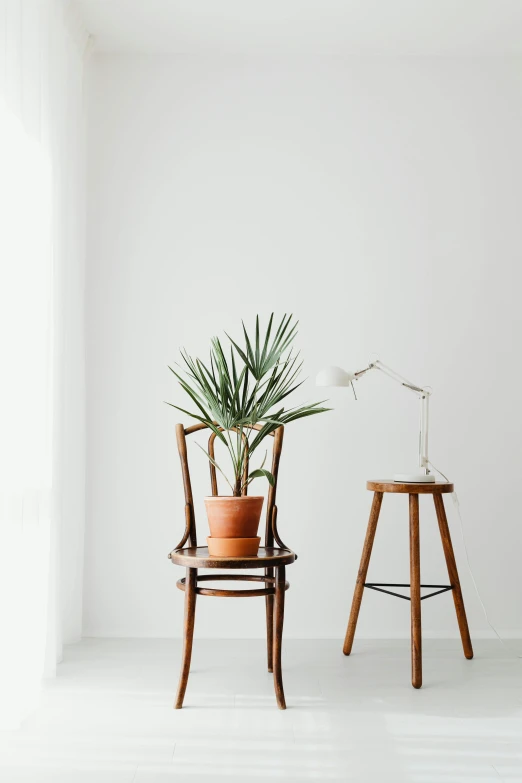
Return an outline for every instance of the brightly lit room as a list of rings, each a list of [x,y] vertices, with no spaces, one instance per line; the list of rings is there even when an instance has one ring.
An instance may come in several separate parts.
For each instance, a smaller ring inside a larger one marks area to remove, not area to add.
[[[518,0],[0,0],[0,549],[0,780],[4,783],[244,783],[324,781],[371,783],[518,783],[522,781],[521,379],[522,189],[522,2]]]

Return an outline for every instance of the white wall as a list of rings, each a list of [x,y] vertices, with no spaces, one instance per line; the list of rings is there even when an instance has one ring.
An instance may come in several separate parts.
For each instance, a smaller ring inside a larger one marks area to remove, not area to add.
[[[520,273],[522,172],[521,62],[500,60],[261,60],[101,56],[92,59],[89,90],[88,337],[88,514],[83,634],[115,636],[179,636],[184,602],[174,583],[183,574],[166,560],[183,529],[183,498],[173,429],[179,415],[162,401],[184,400],[166,366],[176,361],[179,346],[204,354],[212,334],[238,330],[239,319],[293,311],[301,320],[299,342],[310,378],[325,363],[362,367],[372,352],[418,383],[433,385],[431,457],[457,483],[471,564],[492,622],[507,636],[522,633],[520,577]],[[415,398],[377,374],[358,383],[358,402],[340,389],[330,395],[336,411],[288,427],[280,475],[279,514],[281,533],[300,555],[290,571],[285,633],[293,637],[343,636],[371,500],[364,481],[415,465],[417,405]],[[370,574],[375,581],[408,581],[407,498],[387,496],[384,503]],[[264,635],[264,602],[199,600],[196,632],[200,637]],[[408,636],[409,604],[367,591],[360,617],[360,636]],[[447,581],[432,502],[421,498],[422,579],[427,583]],[[489,633],[468,573],[455,509],[446,503],[473,633]],[[425,634],[456,635],[457,627],[449,594],[422,604]],[[200,537],[207,535],[201,499],[208,489],[198,481]],[[198,477],[208,472],[195,445],[190,452]],[[309,380],[299,398],[312,401],[322,394]]]

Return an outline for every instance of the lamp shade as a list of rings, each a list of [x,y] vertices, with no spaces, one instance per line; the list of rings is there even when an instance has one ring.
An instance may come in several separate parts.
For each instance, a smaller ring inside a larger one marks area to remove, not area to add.
[[[322,369],[316,376],[316,386],[348,387],[355,378],[355,374],[352,372],[346,371],[337,366],[330,366]]]

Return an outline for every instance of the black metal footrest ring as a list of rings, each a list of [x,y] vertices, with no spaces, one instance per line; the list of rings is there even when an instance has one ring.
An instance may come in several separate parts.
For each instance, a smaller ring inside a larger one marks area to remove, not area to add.
[[[368,588],[410,601],[411,600],[410,596],[403,595],[389,590],[381,589],[385,587],[391,587],[410,588],[411,584],[381,583],[365,583],[364,587]],[[453,590],[453,585],[428,585],[430,584],[422,585],[421,583],[420,588],[437,588],[436,591],[420,597],[422,600]]]

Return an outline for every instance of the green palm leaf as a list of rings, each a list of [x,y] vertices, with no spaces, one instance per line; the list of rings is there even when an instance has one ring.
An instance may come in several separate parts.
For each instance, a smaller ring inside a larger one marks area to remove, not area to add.
[[[257,315],[252,337],[242,321],[242,346],[228,334],[230,353],[229,360],[218,337],[212,338],[208,364],[182,350],[181,355],[184,367],[179,369],[183,375],[170,367],[180,386],[196,406],[197,412],[188,410],[172,403],[168,404],[208,426],[228,449],[233,469],[233,481],[229,482],[235,494],[240,494],[245,484],[243,477],[246,462],[264,440],[280,426],[302,418],[328,411],[320,402],[286,409],[280,403],[294,393],[304,381],[299,378],[302,366],[298,353],[294,354],[292,348],[299,322],[293,322],[293,316],[285,314],[275,329],[273,312],[264,331]],[[246,484],[258,477],[264,477],[272,484],[274,479],[270,471],[263,468],[264,460],[262,466],[251,472],[246,480]],[[218,470],[223,470],[206,453]],[[254,425],[261,425],[259,430],[254,429]]]

